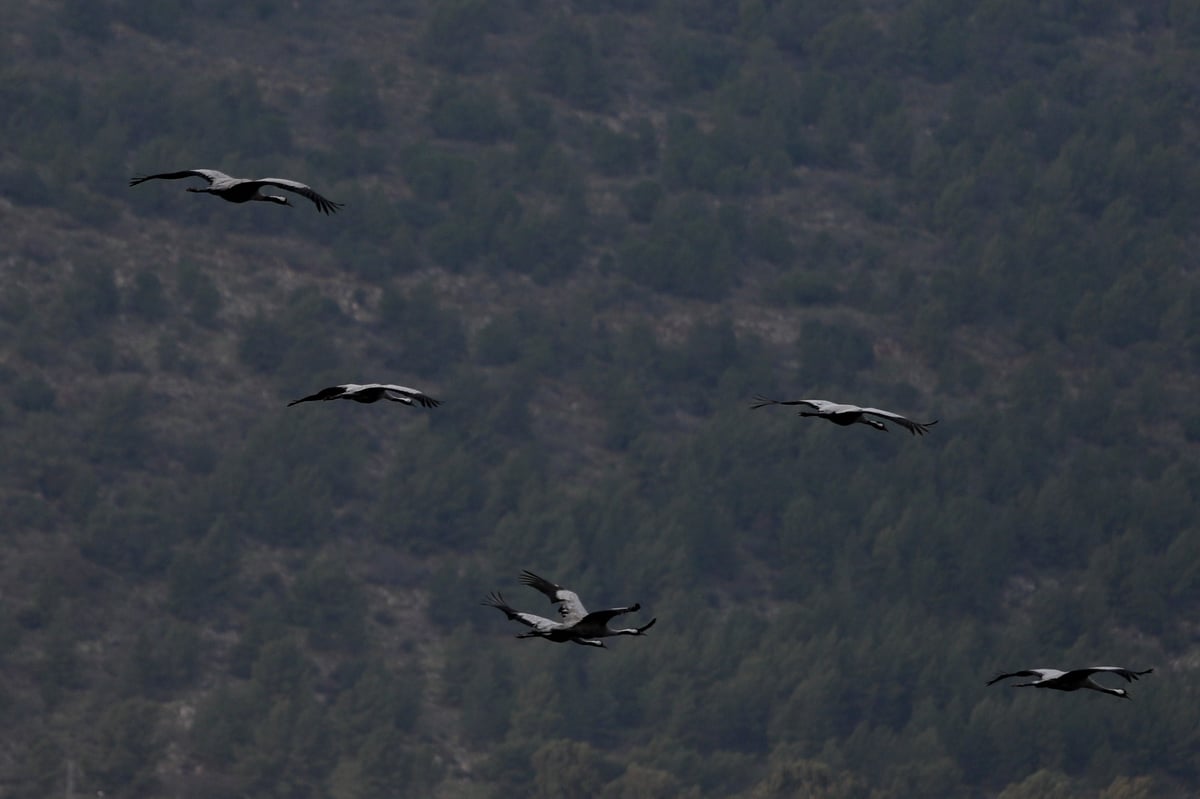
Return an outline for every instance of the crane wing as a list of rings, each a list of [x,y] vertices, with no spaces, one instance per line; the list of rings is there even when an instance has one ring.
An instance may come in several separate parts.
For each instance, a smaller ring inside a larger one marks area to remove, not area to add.
[[[325,388],[314,394],[289,402],[288,407],[303,402],[319,400],[327,400],[342,396],[346,391],[347,385],[340,385]]]
[[[430,408],[436,407],[440,404],[440,400],[435,399],[416,389],[398,385],[382,385],[389,399],[396,399],[407,402],[410,404],[415,401],[423,407]]]
[[[320,212],[328,215],[335,212],[344,205],[327,199],[305,184],[293,180],[278,178],[260,178],[251,182],[261,185],[269,185],[295,192],[311,200]]]
[[[131,187],[152,179],[166,179],[171,180],[192,177],[200,177],[206,180],[210,185],[218,181],[234,181],[232,177],[216,170],[206,169],[194,169],[168,173],[163,173],[133,178],[128,182]]]
[[[565,623],[575,623],[589,614],[577,594],[528,571],[524,569],[519,578],[520,582],[534,588],[547,596],[552,602],[561,604],[560,613]]]
[[[516,621],[532,628],[538,632],[550,632],[556,629],[560,629],[563,625],[557,622],[534,614],[518,611],[507,604],[498,592],[492,592],[481,604],[499,609],[511,620]]]
[[[998,674],[985,684],[989,686],[1003,679],[1014,677],[1034,677],[1045,678],[1047,670],[1039,669],[1029,669],[1015,672]]]
[[[640,603],[635,603],[634,605],[627,607],[603,609],[587,613],[580,621],[581,625],[594,622],[601,624],[606,624],[615,617],[640,610]]]
[[[750,408],[755,409],[769,405],[805,405],[820,410],[825,406],[829,406],[835,404],[824,400],[800,399],[802,400],[784,401],[767,398],[761,395],[755,395],[754,399],[755,403]]]
[[[1078,674],[1084,676],[1099,673],[1113,673],[1123,678],[1129,682],[1136,680],[1142,675],[1148,674],[1153,672],[1153,668],[1142,671],[1135,671],[1121,667],[1109,666],[1099,666],[1073,670],[1069,674]]]
[[[927,423],[918,423],[898,414],[880,409],[867,407],[860,410],[865,414],[869,414],[887,420],[894,422],[908,430],[915,435],[923,435],[933,425],[937,424],[939,420],[935,420]]]

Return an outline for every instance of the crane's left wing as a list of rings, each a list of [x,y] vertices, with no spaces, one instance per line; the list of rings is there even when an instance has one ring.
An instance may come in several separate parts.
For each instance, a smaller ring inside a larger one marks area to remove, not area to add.
[[[588,614],[577,594],[524,569],[519,578],[520,582],[534,588],[547,596],[552,602],[560,604],[560,614],[566,623],[576,623]]]
[[[1088,675],[1098,673],[1113,673],[1123,678],[1129,682],[1136,680],[1142,675],[1148,674],[1153,672],[1153,668],[1142,671],[1135,671],[1121,667],[1109,666],[1099,666],[1075,670],[1071,673],[1079,673]]]
[[[382,386],[389,399],[397,400],[411,404],[415,402],[426,408],[431,408],[439,406],[441,401],[431,397],[419,390],[403,386],[391,384],[387,384]]]
[[[288,403],[288,407],[292,406],[299,403],[311,401],[332,399],[342,396],[346,391],[346,385],[338,385],[325,388],[315,394],[294,400]]]
[[[861,409],[864,414],[869,414],[887,420],[894,422],[908,430],[915,435],[922,435],[928,431],[928,428],[938,423],[939,419],[926,423],[918,423],[898,414],[888,411],[880,409],[867,407]]]
[[[621,615],[636,612],[640,609],[640,603],[635,603],[634,605],[626,607],[604,609],[590,612],[583,618],[590,622],[596,622],[606,624],[614,618]]]
[[[167,173],[162,173],[138,177],[130,179],[129,186],[134,186],[146,181],[154,179],[163,179],[172,180],[190,177],[201,177],[210,185],[219,181],[233,181],[234,179],[224,173],[217,170],[205,169],[193,169]]]
[[[790,401],[784,401],[771,399],[761,395],[755,395],[754,399],[755,404],[751,405],[751,409],[755,409],[769,405],[804,405],[819,410],[823,407],[835,404],[824,400],[805,399]]]

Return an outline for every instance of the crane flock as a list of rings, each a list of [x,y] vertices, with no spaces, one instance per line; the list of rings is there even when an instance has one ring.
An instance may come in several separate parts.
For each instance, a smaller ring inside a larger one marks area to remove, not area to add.
[[[579,645],[605,648],[604,638],[619,636],[643,636],[657,621],[656,617],[637,627],[615,628],[610,625],[614,618],[641,610],[640,603],[588,612],[575,592],[526,570],[519,575],[519,582],[544,594],[557,608],[558,620],[513,608],[497,590],[487,595],[481,604],[500,610],[507,618],[529,628],[516,638],[542,638],[555,643],[571,642]],[[292,192],[311,201],[319,212],[327,215],[337,212],[344,204],[331,201],[304,183],[282,178],[241,179],[213,169],[194,169],[134,177],[129,182],[130,187],[152,180],[174,180],[195,177],[205,180],[205,187],[189,186],[187,192],[212,194],[234,204],[259,201],[291,206],[287,196],[262,191],[272,187]],[[756,394],[752,410],[771,405],[799,406],[798,416],[820,418],[845,428],[859,423],[887,433],[890,422],[919,437],[927,433],[939,421],[918,422],[897,413],[875,407],[838,403],[820,399],[777,400]],[[1131,698],[1125,689],[1107,687],[1092,679],[1097,674],[1113,674],[1129,683],[1154,670],[1137,671],[1115,666],[1097,666],[1066,671],[1041,667],[999,674],[985,684],[989,686],[1012,677],[1035,678],[1027,682],[1015,683],[1012,687],[1035,687],[1069,692],[1087,689],[1127,699]],[[340,399],[366,404],[383,400],[430,409],[440,405],[440,401],[417,389],[395,384],[368,383],[364,384],[347,383],[328,387],[287,403],[288,407],[302,403]]]

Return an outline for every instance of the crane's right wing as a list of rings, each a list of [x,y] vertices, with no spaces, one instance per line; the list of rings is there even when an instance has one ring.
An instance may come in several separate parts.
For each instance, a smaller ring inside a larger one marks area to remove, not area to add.
[[[325,388],[318,392],[309,396],[294,400],[288,403],[288,407],[299,403],[311,401],[331,399],[342,396],[345,392],[346,386],[340,385]]]
[[[784,401],[772,399],[756,394],[754,398],[755,404],[751,405],[751,409],[755,409],[769,405],[805,405],[820,410],[821,406],[834,404],[827,401],[805,399],[790,401]]]

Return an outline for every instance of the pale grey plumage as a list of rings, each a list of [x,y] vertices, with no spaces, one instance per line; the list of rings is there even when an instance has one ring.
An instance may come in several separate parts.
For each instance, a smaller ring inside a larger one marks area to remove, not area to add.
[[[1092,675],[1100,673],[1112,673],[1130,682],[1136,680],[1142,675],[1153,673],[1153,668],[1141,671],[1136,671],[1114,666],[1097,666],[1064,671],[1051,668],[1037,668],[998,674],[985,684],[989,686],[1003,679],[1014,677],[1037,677],[1032,682],[1013,684],[1013,687],[1033,687],[1067,691],[1075,691],[1081,689],[1089,689],[1127,699],[1131,698],[1125,689],[1106,687],[1093,680]]]
[[[251,201],[267,201],[290,206],[289,200],[281,195],[263,194],[260,190],[266,186],[273,186],[294,192],[312,201],[320,212],[328,215],[337,211],[343,204],[328,200],[307,185],[293,180],[273,177],[256,179],[235,178],[217,170],[207,169],[194,169],[132,178],[129,183],[131,187],[152,179],[163,179],[172,180],[198,176],[209,183],[205,188],[189,187],[186,191],[213,194],[231,202],[240,203]]]
[[[489,595],[481,604],[499,609],[509,618],[532,628],[529,632],[518,634],[518,638],[542,637],[555,642],[573,642],[577,644],[604,647],[602,638],[620,635],[642,635],[657,622],[655,618],[639,628],[611,628],[608,623],[617,616],[641,610],[639,602],[627,607],[613,608],[590,612],[584,607],[576,593],[527,571],[523,571],[519,580],[547,595],[551,601],[559,605],[561,620],[557,621],[511,608],[497,591]]]
[[[755,409],[768,405],[801,405],[813,409],[812,411],[800,411],[798,415],[805,417],[812,416],[822,418],[842,426],[847,426],[857,423],[865,424],[882,431],[889,430],[883,422],[866,417],[873,416],[896,423],[915,435],[922,435],[932,426],[938,423],[938,420],[925,423],[915,422],[901,415],[882,409],[830,402],[826,400],[808,399],[785,401],[771,399],[758,395],[750,408]]]
[[[315,394],[288,402],[288,407],[299,403],[319,400],[323,401],[343,399],[364,403],[372,403],[382,399],[409,405],[417,404],[427,408],[437,407],[441,402],[416,389],[393,384],[375,384],[343,384],[325,388]]]

